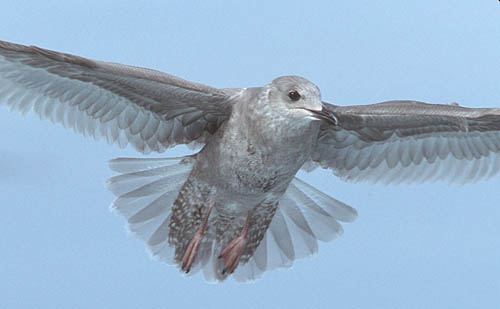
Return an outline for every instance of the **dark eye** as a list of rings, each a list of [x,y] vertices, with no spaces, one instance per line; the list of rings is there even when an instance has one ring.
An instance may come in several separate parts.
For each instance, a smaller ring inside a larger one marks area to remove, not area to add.
[[[288,93],[288,97],[293,101],[298,101],[301,97],[301,96],[298,91],[293,90]]]

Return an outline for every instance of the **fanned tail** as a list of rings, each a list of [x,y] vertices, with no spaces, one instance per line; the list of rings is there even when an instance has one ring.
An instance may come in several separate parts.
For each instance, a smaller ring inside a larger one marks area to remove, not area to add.
[[[315,254],[318,249],[318,241],[330,241],[341,235],[343,231],[339,221],[348,222],[353,221],[357,216],[356,210],[325,194],[295,177],[279,202],[279,207],[261,243],[247,263],[240,264],[232,276],[238,281],[248,281],[258,279],[263,272],[277,268],[290,267],[294,260]],[[111,210],[125,217],[129,231],[147,244],[148,250],[154,258],[169,264],[176,264],[175,247],[168,244],[168,225],[172,212],[172,207],[195,162],[193,157],[182,157],[180,158],[152,159],[118,158],[110,161],[111,169],[123,174],[108,179],[108,187],[118,198],[111,204]],[[216,272],[221,261],[217,257],[216,242],[208,241],[203,243],[195,263],[189,274],[193,274],[202,268],[206,281],[220,281],[226,278]]]

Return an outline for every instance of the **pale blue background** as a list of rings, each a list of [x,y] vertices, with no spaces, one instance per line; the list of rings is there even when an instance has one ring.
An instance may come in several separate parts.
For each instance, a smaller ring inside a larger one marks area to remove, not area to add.
[[[353,223],[344,225],[346,234],[332,243],[321,244],[318,256],[296,262],[292,269],[266,273],[262,279],[252,284],[237,284],[233,280],[217,285],[206,284],[200,276],[185,278],[175,268],[150,260],[140,242],[126,235],[122,218],[110,213],[107,208],[113,198],[103,185],[111,174],[105,161],[118,156],[139,156],[133,150],[110,147],[102,141],[89,140],[30,115],[24,118],[1,107],[0,112],[0,308],[11,308],[314,308],[498,308],[500,304],[500,177],[465,187],[436,184],[416,186],[385,186],[342,183],[328,171],[316,171],[301,176],[320,189],[357,208],[361,216]],[[465,106],[500,106],[500,4],[497,0],[451,1],[357,1],[267,1],[245,4],[241,1],[151,1],[146,4],[103,1],[2,1],[0,8],[0,39],[68,52],[92,58],[154,68],[217,87],[241,87],[262,85],[282,74],[304,75],[320,87],[325,101],[342,105],[371,103],[392,99],[414,99],[437,103],[457,102]],[[186,149],[177,147],[164,155],[175,156]]]

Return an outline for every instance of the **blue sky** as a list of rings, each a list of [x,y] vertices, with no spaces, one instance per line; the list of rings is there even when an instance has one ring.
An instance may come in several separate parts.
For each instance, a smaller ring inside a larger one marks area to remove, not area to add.
[[[294,263],[294,268],[266,273],[262,279],[252,284],[239,284],[231,280],[220,285],[206,284],[200,276],[184,278],[175,268],[150,260],[141,243],[126,234],[123,219],[107,211],[113,197],[103,184],[113,173],[107,169],[107,160],[122,156],[142,156],[131,149],[118,149],[103,142],[87,139],[32,115],[22,117],[1,107],[0,126],[3,132],[0,148],[0,295],[4,308],[173,308],[182,306],[212,308],[238,307],[307,308],[497,308],[500,294],[500,234],[499,177],[469,186],[450,186],[443,184],[385,186],[344,183],[323,169],[301,174],[301,178],[358,210],[360,219],[344,226],[344,236],[330,243],[322,243],[317,256]],[[500,3],[494,0],[458,1],[284,1],[244,3],[237,1],[150,1],[146,4],[114,1],[48,1],[1,1],[0,20],[0,39],[72,53],[90,58],[153,68],[217,87],[241,87],[262,85],[281,75],[292,74],[302,75],[318,85],[325,101],[340,105],[365,104],[394,99],[412,99],[435,103],[458,102],[465,107],[500,107]],[[177,156],[188,151],[180,146],[161,155]]]

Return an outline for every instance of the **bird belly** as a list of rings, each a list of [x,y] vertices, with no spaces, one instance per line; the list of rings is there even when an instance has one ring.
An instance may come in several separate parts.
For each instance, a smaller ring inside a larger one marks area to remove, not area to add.
[[[285,191],[288,185],[305,160],[302,155],[292,156],[288,156],[289,160],[285,162],[281,159],[270,156],[252,156],[246,155],[238,156],[234,153],[230,155],[226,159],[216,163],[207,163],[200,152],[197,166],[195,166],[196,174],[197,178],[211,185],[215,194],[216,203],[215,208],[220,211],[229,215],[245,215],[264,201],[278,200]]]

